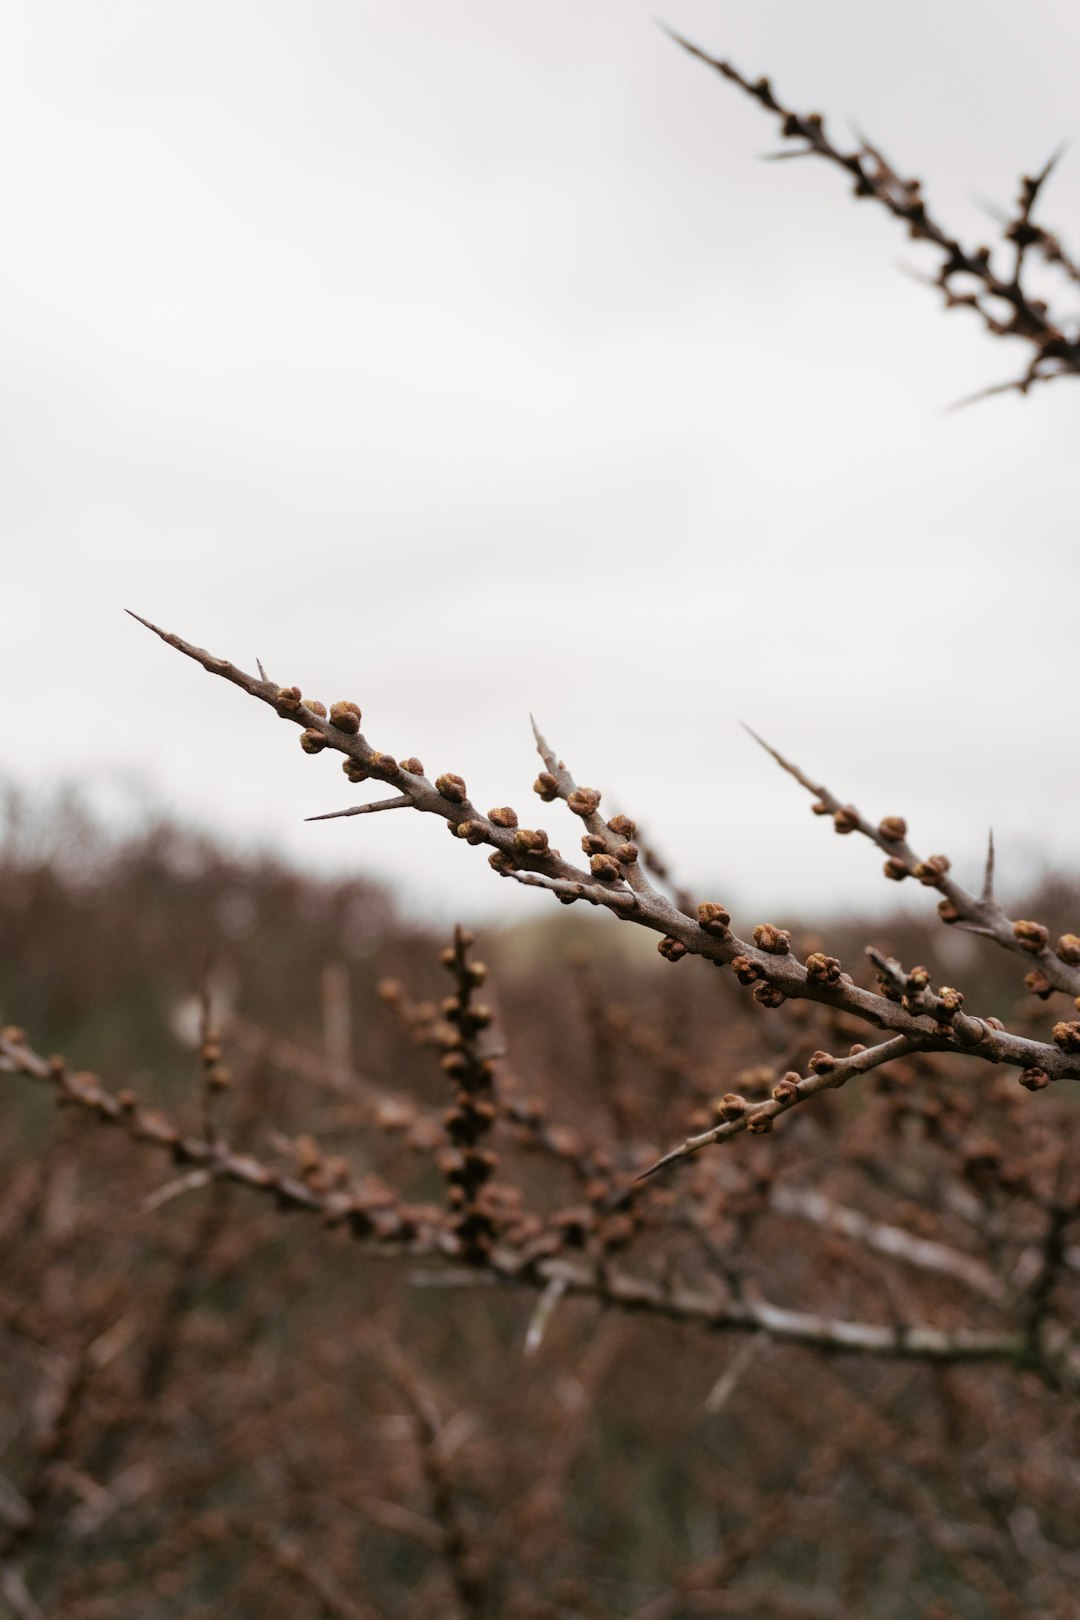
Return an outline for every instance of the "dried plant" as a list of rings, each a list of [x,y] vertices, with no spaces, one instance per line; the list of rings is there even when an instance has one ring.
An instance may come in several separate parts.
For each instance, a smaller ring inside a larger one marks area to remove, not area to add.
[[[46,1038],[7,1024],[0,1052],[12,1112],[0,1116],[0,1336],[14,1378],[0,1399],[0,1596],[18,1620],[120,1620],[120,1616],[676,1620],[692,1614],[1080,1620],[1080,1020],[1046,1016],[1055,995],[1080,1011],[1080,940],[1055,899],[1013,918],[999,902],[990,847],[979,892],[968,891],[943,855],[919,855],[896,814],[872,822],[763,743],[839,834],[858,833],[878,846],[886,877],[936,895],[939,920],[1023,964],[1024,995],[1006,1021],[985,1010],[999,1006],[906,964],[888,923],[860,959],[802,936],[794,920],[735,928],[728,909],[677,886],[626,814],[606,816],[535,727],[542,802],[572,816],[583,860],[568,859],[508,804],[480,810],[454,771],[429,779],[417,758],[379,752],[361,732],[361,709],[250,674],[143,620],[163,641],[300,727],[305,754],[338,752],[349,783],[385,784],[392,794],[328,813],[334,818],[403,809],[440,817],[500,877],[584,904],[659,935],[653,970],[574,947],[566,969],[492,974],[458,928],[429,977],[426,939],[409,938],[369,890],[350,897],[377,924],[361,966],[349,968],[328,925],[290,950],[288,926],[265,936],[285,955],[272,975],[265,964],[232,1006],[200,939],[189,1041],[195,1083],[181,1083],[161,1056],[149,1063],[105,1046],[105,1078],[49,1053]],[[1023,391],[1080,368],[1075,333],[1029,293],[1023,279],[1032,253],[1078,278],[1059,241],[1030,219],[1048,169],[1026,183],[1006,237],[1016,254],[1008,274],[983,251],[961,249],[873,147],[848,152],[725,62],[702,57],[782,119],[783,134],[844,169],[873,197],[944,254],[937,285],[997,335],[1031,345]],[[147,901],[143,888],[103,883],[90,901],[47,860],[0,856],[0,996],[21,982],[28,1002],[70,949],[65,987],[132,954],[131,930],[152,910],[139,952],[164,977],[180,904]],[[368,1016],[354,1051],[352,1004],[360,993]],[[13,964],[41,964],[28,989]]]

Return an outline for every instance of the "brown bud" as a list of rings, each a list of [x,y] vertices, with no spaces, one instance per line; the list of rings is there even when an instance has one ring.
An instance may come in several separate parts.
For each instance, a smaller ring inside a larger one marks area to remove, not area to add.
[[[779,1007],[787,1000],[786,996],[779,987],[768,983],[763,983],[756,986],[753,992],[754,999],[761,1005],[770,1009]]]
[[[520,851],[536,854],[546,853],[548,847],[548,836],[543,829],[534,829],[517,828],[514,833],[514,844]]]
[[[712,902],[703,902],[698,909],[698,920],[701,927],[708,932],[723,936],[727,935],[730,922],[730,914],[722,905]]]
[[[618,846],[614,852],[616,858],[621,864],[632,865],[638,860],[639,854],[638,846],[630,841]]]
[[[964,999],[963,993],[953,987],[943,986],[937,991],[939,1005],[937,1009],[939,1016],[943,1014],[950,1018],[962,1007]]]
[[[807,956],[805,965],[809,977],[813,980],[828,984],[834,984],[838,982],[841,974],[841,964],[839,960],[820,952],[814,952]]]
[[[326,739],[319,731],[312,729],[305,729],[300,736],[300,745],[304,752],[311,755],[321,752],[326,746]]]
[[[848,834],[859,827],[859,814],[855,806],[846,806],[837,810],[833,816],[835,830],[839,834]]]
[[[636,832],[636,824],[628,817],[618,813],[607,822],[609,830],[624,838],[632,839]]]
[[[488,856],[488,863],[499,875],[507,875],[514,870],[514,863],[512,858],[504,851],[496,849]]]
[[[947,925],[956,923],[960,918],[960,913],[957,907],[951,900],[946,899],[939,902],[937,908],[940,919]]]
[[[773,1099],[786,1107],[796,1100],[799,1094],[799,1088],[800,1076],[793,1071],[789,1071],[781,1079],[772,1090]]]
[[[278,707],[288,712],[295,712],[301,705],[302,694],[299,688],[295,686],[278,688],[277,697]]]
[[[928,860],[918,863],[913,870],[913,874],[924,886],[941,888],[943,875],[948,871],[950,863],[947,857],[943,855],[932,855]]]
[[[745,985],[749,985],[764,977],[763,971],[759,964],[746,955],[738,955],[731,961],[731,966],[740,982]]]
[[[347,757],[343,762],[342,769],[349,781],[355,784],[369,780],[369,774],[364,764]]]
[[[1065,933],[1059,939],[1056,946],[1056,954],[1064,961],[1071,964],[1080,964],[1080,937],[1071,933]]]
[[[1080,1022],[1059,1022],[1053,1027],[1052,1036],[1054,1043],[1064,1050],[1071,1052],[1080,1051]]]
[[[1043,1089],[1050,1084],[1050,1077],[1047,1072],[1037,1067],[1025,1069],[1019,1076],[1019,1084],[1028,1090],[1035,1091]]]
[[[1053,987],[1047,977],[1040,970],[1034,970],[1025,976],[1024,983],[1029,992],[1043,1000],[1049,999],[1053,994]]]
[[[597,790],[590,788],[579,788],[570,793],[567,800],[568,808],[575,814],[584,817],[595,812],[600,802],[601,796]]]
[[[762,1107],[751,1112],[747,1119],[747,1130],[753,1134],[765,1134],[771,1132],[773,1128],[773,1116]]]
[[[1024,950],[1036,955],[1044,949],[1049,939],[1049,930],[1040,923],[1027,920],[1019,920],[1013,923],[1012,932]]]
[[[533,785],[533,790],[546,802],[552,802],[558,795],[558,783],[556,777],[548,772],[544,771],[539,774]]]
[[[819,1050],[814,1052],[809,1061],[809,1067],[815,1074],[826,1074],[832,1072],[836,1066],[836,1059],[829,1053]]]
[[[687,948],[682,942],[670,936],[666,936],[659,941],[657,948],[660,954],[672,962],[677,962],[687,954]]]
[[[770,954],[785,955],[790,952],[791,937],[790,932],[770,924],[761,924],[754,927],[753,936],[756,944],[764,951]]]
[[[621,878],[622,874],[619,864],[613,856],[605,853],[596,853],[591,856],[589,865],[592,875],[600,882],[611,882]]]
[[[488,830],[484,822],[476,819],[468,819],[452,826],[455,836],[467,840],[471,845],[475,846],[486,841],[488,836]]]
[[[361,721],[361,711],[358,705],[350,701],[340,701],[332,704],[330,711],[330,723],[337,729],[347,734],[354,735],[359,732]]]
[[[309,710],[320,718],[327,719],[327,710],[325,705],[319,701],[315,700],[308,700],[305,705]]]
[[[830,815],[832,813],[829,807],[824,801],[819,800],[812,803],[810,807],[813,814],[820,816]]]
[[[743,1097],[734,1093],[726,1093],[717,1106],[717,1111],[723,1119],[728,1121],[742,1117],[747,1111],[747,1103]]]
[[[586,833],[581,837],[581,847],[584,853],[591,855],[596,854],[606,853],[607,847],[605,839],[598,834]]]
[[[445,773],[437,778],[435,785],[440,795],[450,803],[463,803],[466,797],[466,786],[464,780],[458,775],[454,773]]]
[[[879,824],[877,830],[880,838],[888,842],[899,842],[905,839],[908,830],[905,819],[900,816],[886,816]]]
[[[508,806],[492,808],[488,813],[489,819],[494,825],[504,828],[516,828],[518,824],[518,818],[516,812]]]
[[[392,756],[375,750],[370,756],[368,762],[369,772],[382,778],[393,779],[399,774],[399,766]]]
[[[414,756],[411,756],[400,761],[400,768],[407,773],[416,776],[424,776],[424,769],[421,761]]]
[[[884,863],[883,870],[886,877],[894,881],[901,881],[911,875],[911,869],[907,863],[897,857],[892,857]]]

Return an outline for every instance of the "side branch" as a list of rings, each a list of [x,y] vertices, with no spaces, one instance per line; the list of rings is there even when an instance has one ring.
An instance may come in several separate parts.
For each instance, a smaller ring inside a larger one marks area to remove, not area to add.
[[[1080,997],[1080,937],[1064,934],[1051,949],[1048,930],[1037,922],[1011,919],[993,894],[994,846],[991,834],[980,898],[969,892],[951,875],[949,858],[939,854],[920,859],[907,840],[907,823],[902,816],[889,815],[874,825],[854,805],[842,803],[827,787],[812,780],[749,727],[743,727],[783,770],[814,796],[813,813],[831,817],[837,834],[856,832],[873,842],[886,856],[884,875],[895,882],[911,878],[943,895],[938,909],[942,922],[987,938],[1033,964],[1027,987],[1040,996],[1052,989]]]
[[[764,1334],[775,1340],[821,1349],[890,1358],[945,1362],[997,1361],[1046,1373],[1031,1335],[977,1330],[949,1330],[923,1323],[883,1325],[849,1321],[781,1307],[758,1296],[731,1298],[621,1271],[604,1262],[591,1264],[540,1251],[528,1244],[495,1246],[479,1265],[460,1273],[460,1281],[479,1284],[488,1278],[503,1284],[545,1291],[556,1283],[562,1293],[591,1298],[624,1311],[647,1312],[721,1332]],[[185,1135],[163,1115],[140,1108],[129,1093],[112,1094],[95,1075],[72,1072],[61,1058],[45,1058],[33,1050],[20,1032],[9,1027],[0,1033],[0,1070],[53,1085],[59,1101],[82,1108],[105,1121],[124,1125],[133,1140],[168,1151],[177,1162],[209,1166],[217,1174],[273,1199],[280,1205],[320,1215],[327,1226],[345,1222],[354,1236],[385,1251],[455,1259],[459,1246],[435,1210],[412,1211],[397,1203],[387,1187],[350,1186],[343,1189],[308,1182],[220,1144]]]

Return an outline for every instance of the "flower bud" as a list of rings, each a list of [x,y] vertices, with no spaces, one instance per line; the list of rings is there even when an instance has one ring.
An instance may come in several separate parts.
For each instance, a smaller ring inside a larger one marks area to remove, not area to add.
[[[568,797],[567,802],[568,808],[575,814],[584,817],[595,812],[600,802],[601,796],[597,790],[590,788],[576,788]]]
[[[807,956],[805,964],[809,978],[818,982],[833,985],[839,981],[841,972],[841,964],[839,960],[820,952],[814,952]]]
[[[791,937],[790,932],[770,924],[762,924],[756,926],[753,932],[755,943],[764,951],[770,954],[785,955],[790,952]]]
[[[722,936],[727,936],[730,919],[730,914],[722,905],[712,902],[703,902],[698,909],[698,920],[701,927],[708,932]]]
[[[1064,1051],[1071,1052],[1080,1051],[1080,1022],[1059,1022],[1053,1027],[1052,1038],[1055,1044]]]
[[[518,826],[518,818],[516,812],[507,806],[489,809],[489,819],[494,825],[504,828],[512,829]]]
[[[1021,948],[1036,955],[1044,949],[1049,939],[1049,930],[1040,923],[1027,920],[1019,920],[1013,923],[1012,930],[1014,936],[1020,944]]]
[[[300,746],[305,753],[313,755],[322,751],[326,746],[326,739],[319,731],[312,729],[305,729],[300,736]]]
[[[435,785],[440,795],[450,803],[463,803],[466,797],[466,786],[464,780],[458,775],[454,773],[445,773],[437,778]]]
[[[520,851],[536,854],[546,853],[548,849],[548,836],[543,829],[534,829],[517,828],[514,833],[514,844]]]
[[[332,704],[329,717],[331,725],[346,734],[355,735],[359,733],[361,721],[361,711],[358,705],[350,701],[340,701]]]
[[[780,987],[767,983],[757,984],[753,992],[753,996],[756,1002],[764,1007],[772,1009],[776,1008],[783,1004],[787,999]]]

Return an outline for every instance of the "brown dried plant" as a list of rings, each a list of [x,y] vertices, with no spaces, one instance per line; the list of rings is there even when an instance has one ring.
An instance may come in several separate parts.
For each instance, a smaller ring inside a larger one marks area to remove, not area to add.
[[[654,972],[576,949],[566,973],[490,974],[462,927],[440,954],[441,998],[387,925],[364,973],[385,1025],[352,1053],[349,971],[320,958],[325,1037],[275,1027],[274,1002],[218,1008],[211,964],[198,987],[195,1102],[145,1066],[116,1061],[107,1080],[77,1067],[13,1024],[0,1029],[0,1071],[55,1099],[61,1114],[30,1160],[16,1126],[0,1138],[0,1340],[15,1377],[0,1404],[0,1599],[18,1619],[118,1620],[124,1616],[459,1616],[463,1620],[674,1620],[703,1613],[818,1620],[844,1612],[928,1620],[1080,1620],[1075,1524],[1080,1508],[1080,1247],[1076,1093],[1079,1065],[1080,934],[1007,912],[995,894],[992,842],[978,893],[961,885],[944,855],[916,853],[900,815],[873,822],[764,745],[841,836],[856,832],[880,848],[886,878],[933,890],[940,921],[1021,960],[1026,992],[1007,1023],[886,943],[849,965],[792,927],[762,921],[737,931],[726,906],[679,889],[628,815],[603,815],[599,790],[580,785],[537,729],[539,800],[573,816],[583,860],[567,858],[509,805],[477,809],[462,778],[371,747],[356,702],[320,703],[139,619],[166,643],[300,727],[304,753],[337,752],[349,781],[393,790],[329,816],[409,810],[438,817],[504,878],[611,914],[660,936]],[[1017,389],[1080,369],[1075,332],[1023,288],[1031,252],[1078,279],[1064,248],[1030,218],[1048,169],[1028,182],[1006,236],[1016,254],[1009,274],[949,236],[873,147],[835,148],[818,117],[789,112],[768,87],[686,45],[782,119],[783,133],[832,163],[944,255],[937,283],[949,304],[974,308],[993,335],[1024,338],[1033,358]],[[58,891],[14,862],[0,886],[0,969],[7,904],[28,936]],[[1056,1023],[1041,1009],[1057,995],[1074,1003]],[[315,1217],[285,1232],[287,1212]]]

